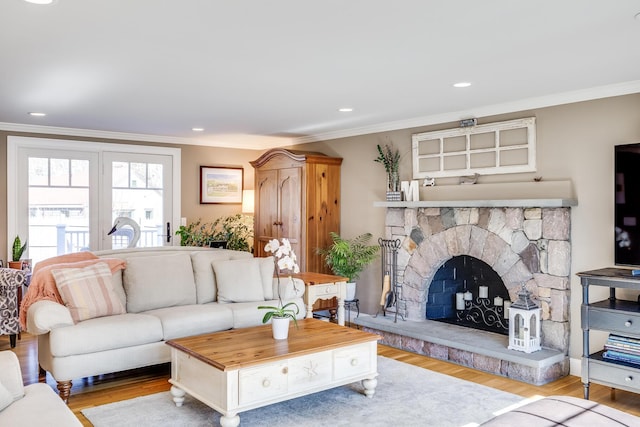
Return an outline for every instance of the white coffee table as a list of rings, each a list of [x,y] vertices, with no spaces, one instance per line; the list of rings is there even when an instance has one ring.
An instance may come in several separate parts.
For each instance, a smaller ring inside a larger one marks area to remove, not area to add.
[[[298,320],[299,329],[291,328],[288,340],[273,340],[271,330],[271,325],[267,325],[171,340],[166,343],[172,347],[171,393],[177,406],[181,406],[187,393],[222,414],[220,424],[224,427],[239,426],[241,412],[362,380],[365,395],[372,398],[377,384],[377,345],[378,335],[325,322],[315,319]]]

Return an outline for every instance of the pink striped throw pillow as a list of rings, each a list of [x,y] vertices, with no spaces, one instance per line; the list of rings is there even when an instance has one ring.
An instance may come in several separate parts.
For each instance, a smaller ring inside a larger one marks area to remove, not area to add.
[[[55,279],[56,286],[65,305],[70,310],[74,323],[93,318],[125,313],[126,311],[122,303],[113,289],[111,271],[107,263],[100,262],[81,268],[52,269],[51,273]]]

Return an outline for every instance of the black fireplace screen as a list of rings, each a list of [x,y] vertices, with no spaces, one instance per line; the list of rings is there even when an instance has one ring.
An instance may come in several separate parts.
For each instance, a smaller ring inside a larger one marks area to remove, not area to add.
[[[426,309],[426,318],[444,322],[508,335],[508,308],[510,304],[508,292],[502,280],[495,270],[483,261],[467,255],[460,255],[452,258],[443,264],[436,273],[430,284]]]

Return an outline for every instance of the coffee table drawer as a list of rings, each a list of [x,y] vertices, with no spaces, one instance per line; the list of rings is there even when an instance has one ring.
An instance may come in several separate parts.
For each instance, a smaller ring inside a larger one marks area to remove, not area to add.
[[[357,345],[333,351],[334,369],[334,379],[346,378],[371,371],[371,353],[372,345],[368,344]]]
[[[288,372],[288,365],[286,361],[284,362],[252,368],[243,369],[239,371],[239,405],[245,405],[262,401],[287,394]]]
[[[289,392],[294,392],[308,389],[330,383],[332,378],[332,351],[320,352],[322,353],[313,354],[289,360]]]

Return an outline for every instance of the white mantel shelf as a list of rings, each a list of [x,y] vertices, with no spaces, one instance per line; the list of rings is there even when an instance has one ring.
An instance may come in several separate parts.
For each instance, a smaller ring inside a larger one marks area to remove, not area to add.
[[[448,207],[455,208],[478,207],[540,207],[555,208],[577,206],[578,202],[574,194],[571,181],[567,180],[558,181],[524,182],[475,184],[471,185],[448,185],[429,187],[421,187],[419,191],[420,201],[374,201],[374,207],[397,208],[439,208]]]
[[[577,200],[573,199],[511,199],[507,200],[473,200],[439,201],[396,201],[392,202],[386,201],[378,201],[374,202],[374,207],[397,208],[437,208],[450,207],[455,208],[478,207],[566,207],[577,206]]]

